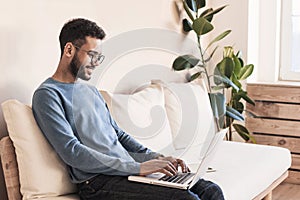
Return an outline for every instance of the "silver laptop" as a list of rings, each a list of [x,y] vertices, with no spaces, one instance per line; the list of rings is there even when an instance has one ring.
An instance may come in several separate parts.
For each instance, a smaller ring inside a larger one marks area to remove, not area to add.
[[[166,176],[165,174],[159,173],[155,173],[145,176],[129,176],[128,179],[130,181],[140,182],[143,183],[163,186],[187,190],[194,186],[195,183],[204,176],[208,169],[210,163],[216,152],[218,147],[223,139],[228,129],[223,129],[215,134],[214,137],[210,138],[209,137],[209,141],[207,141],[207,145],[204,150],[202,159],[200,162],[196,172],[186,173],[180,173],[180,172],[174,176]]]

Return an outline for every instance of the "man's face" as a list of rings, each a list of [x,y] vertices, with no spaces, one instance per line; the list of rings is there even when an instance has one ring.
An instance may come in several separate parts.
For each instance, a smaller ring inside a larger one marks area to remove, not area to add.
[[[86,37],[86,43],[79,48],[76,48],[76,51],[74,56],[71,62],[69,67],[71,72],[74,77],[79,78],[83,80],[90,80],[90,79],[92,75],[93,71],[100,63],[98,59],[101,54],[101,40],[99,39],[94,38],[90,37]]]

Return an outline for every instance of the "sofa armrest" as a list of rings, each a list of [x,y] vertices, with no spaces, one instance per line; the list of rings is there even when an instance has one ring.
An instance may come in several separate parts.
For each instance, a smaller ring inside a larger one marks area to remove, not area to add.
[[[19,175],[15,152],[14,147],[12,142],[8,136],[7,136],[3,138],[2,137],[0,144],[0,153],[2,165],[5,181],[8,196],[9,200],[21,200],[22,198],[20,191]]]

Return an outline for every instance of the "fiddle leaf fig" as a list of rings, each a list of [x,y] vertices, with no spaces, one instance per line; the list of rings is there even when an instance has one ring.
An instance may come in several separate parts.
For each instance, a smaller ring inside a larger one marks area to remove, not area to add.
[[[234,121],[244,121],[244,101],[255,106],[255,102],[248,96],[246,91],[244,91],[242,81],[248,78],[253,72],[254,67],[252,64],[244,65],[241,51],[235,52],[232,46],[225,46],[223,52],[223,56],[216,66],[211,64],[210,63],[218,48],[215,44],[226,37],[231,33],[231,30],[227,30],[218,35],[211,40],[205,40],[206,48],[203,48],[202,39],[205,35],[214,29],[213,23],[213,18],[228,5],[225,5],[217,8],[217,9],[206,7],[206,0],[182,0],[183,6],[188,18],[183,19],[182,24],[183,30],[187,33],[192,33],[196,34],[196,41],[198,46],[199,52],[196,57],[192,55],[183,55],[176,58],[173,63],[172,68],[177,71],[193,69],[192,75],[186,76],[187,81],[192,81],[201,77],[202,73],[207,80],[206,80],[209,98],[218,129],[223,128],[230,127],[227,138],[231,141],[234,128],[245,141],[251,140],[255,142],[254,138],[250,135],[248,130],[242,125],[238,124],[234,124]]]

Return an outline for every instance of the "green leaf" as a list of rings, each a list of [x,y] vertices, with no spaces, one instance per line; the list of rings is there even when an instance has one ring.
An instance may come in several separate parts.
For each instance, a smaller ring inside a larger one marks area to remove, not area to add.
[[[231,31],[232,30],[228,30],[224,32],[219,35],[210,42],[206,48],[207,49],[214,43],[221,40],[222,39],[228,35]]]
[[[249,135],[250,135],[249,131],[242,125],[238,124],[233,124],[234,129],[235,129],[240,136],[246,141],[248,141],[250,139]]]
[[[250,134],[249,137],[252,142],[252,143],[256,144],[257,143],[256,140],[253,135]]]
[[[254,106],[255,106],[255,102],[247,95],[246,95],[242,97],[244,98],[243,99],[248,103]]]
[[[186,19],[183,19],[182,24],[183,22],[183,30],[186,32],[188,32],[194,29],[192,29],[192,24]]]
[[[216,67],[214,70],[213,79],[214,77],[214,83],[217,85],[219,85],[223,83],[223,81],[221,80],[222,79],[217,77],[223,77],[225,76],[221,74],[219,69]]]
[[[188,6],[192,11],[197,12],[198,8],[197,7],[196,0],[186,0],[186,2]]]
[[[218,70],[221,75],[225,75],[226,77],[230,78],[233,72],[234,68],[234,63],[232,59],[228,57],[224,57],[220,63],[218,63],[216,69],[215,67],[215,71]]]
[[[226,88],[224,85],[220,85],[216,86],[213,86],[211,87],[213,91],[217,91],[222,90]]]
[[[210,55],[206,60],[205,58],[205,62],[209,62],[212,58],[218,47],[219,46],[216,46]]]
[[[255,102],[246,94],[248,93],[244,91],[240,91],[239,94],[245,101],[254,106],[255,106]]]
[[[237,79],[239,75],[242,67],[241,63],[238,57],[234,56],[233,55],[233,60],[235,64],[234,71],[234,73],[237,77]]]
[[[242,114],[244,110],[244,104],[240,102],[236,101],[233,101],[232,106],[232,107],[238,111],[238,112]]]
[[[232,59],[233,59],[234,55],[234,50],[232,46],[225,46],[223,52],[223,57],[228,57]]]
[[[205,7],[206,5],[206,0],[196,0],[197,4],[197,8],[199,9]]]
[[[238,57],[238,58],[240,62],[242,67],[244,66],[244,62],[242,58],[240,57]]]
[[[192,21],[194,21],[195,20],[192,14],[189,9],[188,5],[187,5],[186,1],[183,1],[183,6],[187,14]]]
[[[233,73],[231,77],[231,79],[234,84],[235,85],[239,88],[238,89],[234,88],[236,91],[240,91],[238,90],[242,88],[242,85],[238,80],[235,74]]]
[[[203,17],[209,21],[211,22],[213,18],[213,16],[222,10],[226,7],[228,6],[226,5],[221,7],[206,13],[204,16],[201,17]]]
[[[243,92],[239,92],[243,90],[241,90],[238,92],[233,94],[232,99],[234,101],[240,101],[242,97],[241,94]]]
[[[194,74],[190,77],[189,82],[190,80],[190,82],[198,78],[202,73],[203,72],[198,72]]]
[[[243,91],[241,88],[238,92],[233,95],[232,99],[235,101],[240,101],[240,99],[243,99],[247,102],[253,105],[254,106],[255,106],[255,102],[248,96],[246,91]]]
[[[254,137],[252,136],[251,135],[247,128],[245,126],[238,124],[233,124],[233,126],[236,131],[245,141],[249,141],[250,140],[254,143],[256,143],[256,141]]]
[[[213,9],[211,8],[209,8],[205,10],[200,14],[200,17],[203,17],[209,13],[213,11]]]
[[[186,0],[186,2],[189,8],[195,12],[197,12],[197,10],[203,7],[205,7],[206,3],[206,1],[204,0]]]
[[[239,87],[233,83],[230,79],[223,75],[224,76],[220,75],[214,75],[214,81],[216,85],[220,85],[222,83],[226,84],[228,87],[228,85],[232,87],[236,90],[238,91],[239,89]]]
[[[205,18],[200,17],[198,18],[193,22],[192,27],[195,32],[199,35],[203,35],[213,30],[213,28],[214,28],[212,24],[205,19]]]
[[[196,66],[200,60],[192,55],[182,55],[184,56],[180,56],[175,59],[173,63],[172,68],[176,71],[184,70],[187,69],[192,68]]]
[[[252,64],[248,64],[250,65],[247,65],[241,68],[239,75],[238,74],[239,80],[243,80],[247,78],[252,74],[254,67],[254,65]]]
[[[221,117],[225,115],[226,111],[226,103],[225,96],[221,93],[209,93],[209,96],[211,104],[212,109],[215,117],[219,119]]]
[[[233,108],[229,106],[226,106],[226,115],[236,120],[240,121],[244,121],[244,119],[243,115]]]
[[[213,18],[213,15],[209,15],[202,17],[205,18],[207,21],[212,22]]]

